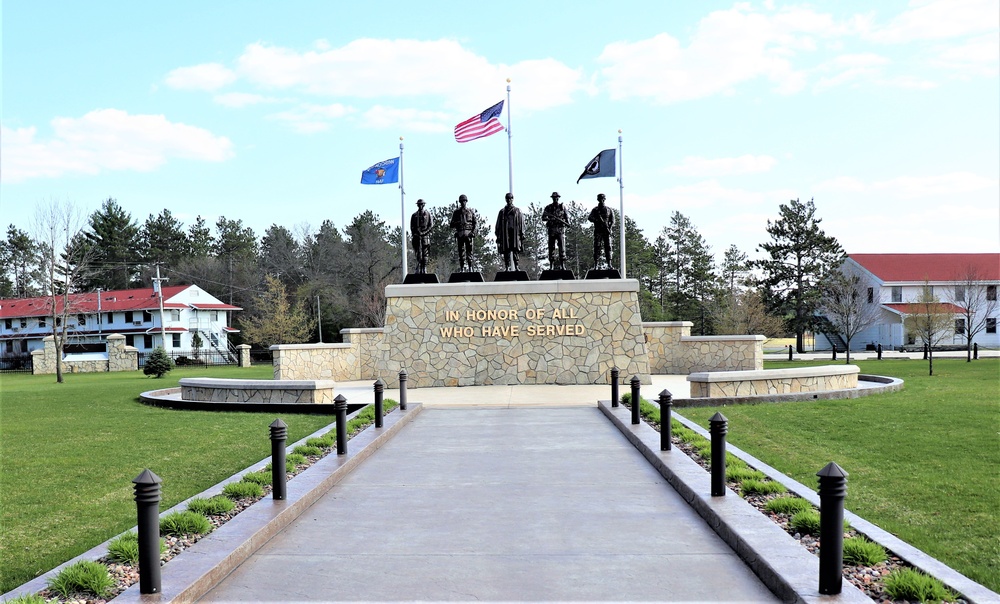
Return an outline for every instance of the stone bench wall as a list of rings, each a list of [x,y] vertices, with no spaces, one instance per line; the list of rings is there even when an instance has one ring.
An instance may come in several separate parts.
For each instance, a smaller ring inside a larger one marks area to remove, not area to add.
[[[699,372],[690,374],[687,378],[690,383],[690,394],[691,398],[710,397],[739,397],[814,392],[857,388],[860,369],[854,365],[827,366],[754,371]]]
[[[694,323],[686,321],[670,322],[648,322],[641,324],[648,341],[650,371],[654,374],[667,374],[680,375],[706,371],[762,370],[763,366],[763,344],[766,338],[760,335],[720,336],[690,336],[690,330]]]
[[[374,358],[382,344],[384,330],[380,328],[367,328],[363,329],[345,329],[341,330],[345,343],[331,343],[276,345],[270,347],[273,357],[274,380],[331,379],[337,381],[353,381],[379,378],[375,374],[375,362]]]
[[[336,395],[334,391],[336,382],[332,380],[289,380],[283,381],[204,378],[182,378],[180,382],[182,400],[217,402],[299,403],[309,403],[332,404]]]

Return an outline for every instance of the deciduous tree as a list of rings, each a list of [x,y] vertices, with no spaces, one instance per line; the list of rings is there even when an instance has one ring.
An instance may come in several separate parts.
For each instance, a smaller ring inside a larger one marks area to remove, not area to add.
[[[821,283],[821,300],[819,309],[829,321],[829,323],[846,342],[846,363],[850,363],[851,340],[860,333],[878,322],[882,314],[881,305],[873,298],[869,301],[868,294],[876,285],[858,274],[834,271]]]
[[[904,317],[904,326],[910,334],[919,339],[928,347],[929,375],[933,375],[933,348],[952,332],[954,325],[953,321],[955,315],[950,305],[943,304],[935,294],[932,286],[925,282],[918,299],[910,305],[911,312]]]
[[[986,328],[987,320],[992,317],[996,317],[998,308],[998,295],[996,283],[988,283],[987,278],[978,267],[970,265],[961,270],[955,277],[956,284],[947,296],[948,300],[958,307],[962,309],[961,318],[956,321],[956,333],[964,336],[967,352],[967,362],[971,362],[973,342],[974,337]]]
[[[315,323],[300,306],[291,304],[284,285],[275,275],[265,275],[265,291],[255,301],[253,310],[240,319],[244,341],[265,346],[306,342],[315,330]]]

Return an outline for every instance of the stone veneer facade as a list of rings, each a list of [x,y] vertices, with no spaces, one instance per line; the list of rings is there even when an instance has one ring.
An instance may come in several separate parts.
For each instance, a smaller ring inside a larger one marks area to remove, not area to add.
[[[716,371],[763,370],[763,344],[766,339],[763,335],[690,336],[693,323],[688,321],[652,322],[642,323],[648,342],[651,373],[681,375],[695,372]]]
[[[860,369],[854,365],[827,366],[755,371],[702,372],[689,375],[691,398],[708,397],[741,397],[765,395],[814,392],[857,388]]]
[[[138,352],[136,348],[125,345],[125,336],[118,334],[109,334],[107,338],[106,346],[107,350],[107,358],[80,360],[73,360],[73,355],[64,356],[62,367],[63,373],[77,373],[123,371],[134,371],[138,369]],[[57,352],[53,336],[43,337],[43,348],[33,351],[32,355],[33,375],[56,374],[56,359]]]

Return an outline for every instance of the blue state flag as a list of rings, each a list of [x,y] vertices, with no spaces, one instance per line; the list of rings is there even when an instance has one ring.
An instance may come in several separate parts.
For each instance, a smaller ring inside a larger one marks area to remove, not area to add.
[[[615,165],[616,149],[608,149],[602,151],[589,162],[578,179],[577,183],[583,179],[606,177],[612,177],[616,175]]]
[[[361,184],[384,184],[397,183],[399,175],[399,157],[378,162],[362,172]]]

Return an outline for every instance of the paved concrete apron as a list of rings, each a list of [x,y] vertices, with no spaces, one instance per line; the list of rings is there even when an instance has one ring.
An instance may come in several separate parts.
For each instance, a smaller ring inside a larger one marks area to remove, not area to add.
[[[495,600],[518,601],[778,601],[770,592],[595,408],[517,408],[513,409],[425,409],[411,424],[205,596],[203,602],[289,601]]]

